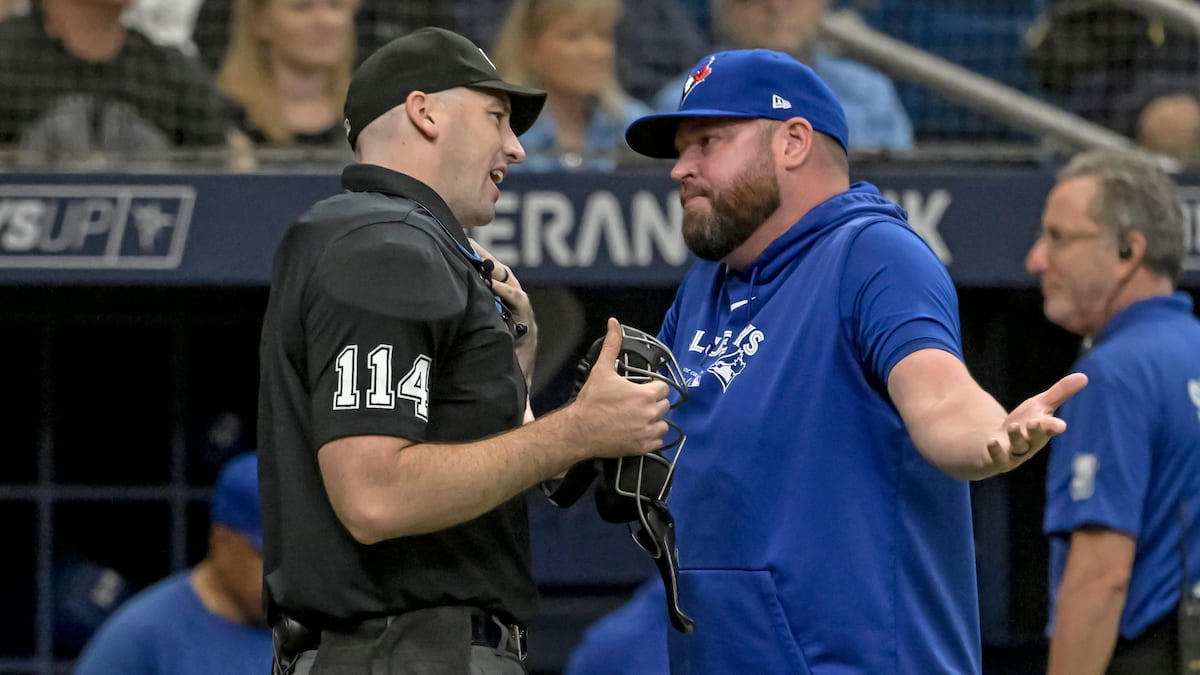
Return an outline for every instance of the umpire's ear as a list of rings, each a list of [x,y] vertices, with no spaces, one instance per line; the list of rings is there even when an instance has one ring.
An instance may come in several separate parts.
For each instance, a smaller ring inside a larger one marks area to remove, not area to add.
[[[406,114],[409,121],[423,136],[430,140],[437,138],[441,129],[437,113],[439,108],[444,107],[433,95],[420,91],[413,91],[406,97],[404,105]]]

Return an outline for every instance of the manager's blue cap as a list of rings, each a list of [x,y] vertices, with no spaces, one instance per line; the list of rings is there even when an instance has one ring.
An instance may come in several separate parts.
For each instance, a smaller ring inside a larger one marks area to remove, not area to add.
[[[219,473],[214,487],[210,508],[211,524],[224,526],[237,531],[247,538],[257,550],[262,551],[262,525],[258,485],[257,456],[253,453],[245,453],[235,457],[226,463]]]
[[[843,108],[831,90],[812,69],[785,53],[763,49],[720,51],[701,59],[684,84],[678,111],[645,116],[634,121],[626,131],[626,141],[633,150],[649,157],[672,158],[679,156],[674,144],[677,127],[684,117],[733,117],[784,120],[802,116],[816,129],[836,139],[845,150],[848,146],[848,128]]]

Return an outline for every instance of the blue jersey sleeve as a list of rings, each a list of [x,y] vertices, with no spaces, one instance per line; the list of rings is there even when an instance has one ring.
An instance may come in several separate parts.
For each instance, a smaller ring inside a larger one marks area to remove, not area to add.
[[[162,580],[125,603],[101,627],[88,643],[76,663],[74,673],[80,675],[191,675],[219,673],[223,675],[251,675],[269,672],[272,655],[271,634],[265,626],[243,625],[214,614],[207,609],[190,585],[190,571],[185,571]]]
[[[134,606],[120,609],[102,625],[89,641],[76,663],[73,673],[77,675],[156,675],[158,670],[151,643],[147,638],[148,629],[142,613]]]
[[[956,292],[944,266],[914,231],[897,221],[877,221],[861,228],[849,249],[845,263],[839,301],[842,324],[851,342],[858,350],[863,369],[884,385],[892,368],[907,355],[924,348],[943,349],[961,359],[962,353]]]
[[[1087,525],[1099,525],[1124,532],[1136,538],[1139,533],[1152,467],[1151,440],[1154,436],[1150,423],[1155,411],[1137,412],[1145,399],[1115,365],[1105,360],[1102,355],[1094,353],[1077,363],[1077,370],[1089,376],[1089,385],[1065,403],[1058,413],[1069,425],[1068,432],[1054,438],[1047,476],[1047,499],[1044,528],[1047,533],[1066,533]]]
[[[670,672],[666,634],[668,630],[667,615],[663,608],[666,601],[664,587],[661,581],[656,577],[643,583],[629,601],[589,627],[580,643],[574,648],[564,669],[564,675],[664,675]]]

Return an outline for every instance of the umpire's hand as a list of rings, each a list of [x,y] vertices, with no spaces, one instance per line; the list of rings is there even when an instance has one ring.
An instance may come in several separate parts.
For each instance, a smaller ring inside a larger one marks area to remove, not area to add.
[[[669,386],[664,382],[657,380],[641,383],[632,382],[617,372],[616,365],[623,339],[621,324],[614,318],[609,318],[604,342],[599,356],[577,398],[562,411],[570,415],[578,431],[580,441],[586,445],[590,457],[614,457],[645,453],[661,448],[663,436],[667,433],[668,424],[662,419],[669,409]]]
[[[531,383],[535,365],[538,329],[531,302],[511,268],[501,262],[485,248],[472,239],[470,242],[480,256],[493,262],[491,274],[493,291],[509,311],[508,326],[513,335],[516,353],[527,383]]]

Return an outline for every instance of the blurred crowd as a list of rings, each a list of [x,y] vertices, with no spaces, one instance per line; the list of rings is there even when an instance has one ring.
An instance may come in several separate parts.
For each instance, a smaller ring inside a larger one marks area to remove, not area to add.
[[[822,42],[819,28],[823,13],[836,9],[861,9],[874,27],[938,54],[935,32],[970,43],[973,35],[1009,34],[993,59],[1019,62],[1020,76],[991,75],[1010,85],[1191,164],[1200,154],[1200,104],[1196,95],[1197,38],[1170,22],[1114,0],[1027,0],[997,5],[976,0],[955,3],[833,0],[207,0],[0,0],[0,151],[9,164],[94,166],[129,160],[208,159],[236,169],[252,169],[275,157],[346,161],[352,157],[341,126],[345,89],[355,65],[387,41],[425,24],[446,27],[466,35],[490,54],[504,78],[549,91],[546,112],[522,140],[530,159],[522,170],[607,170],[635,160],[622,137],[629,121],[652,110],[672,109],[679,99],[681,84],[703,55],[725,48],[766,48],[787,52],[813,67],[833,88],[847,110],[852,150],[902,154],[939,134],[925,122],[928,91],[917,92]]]

